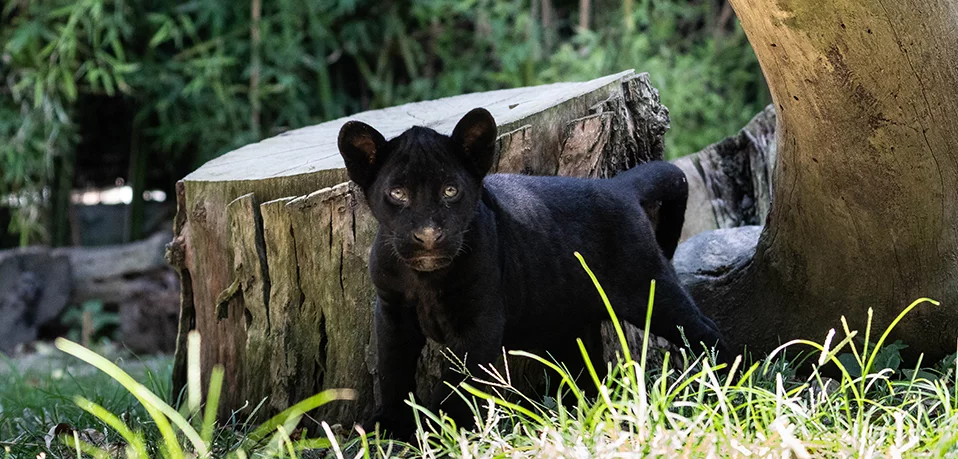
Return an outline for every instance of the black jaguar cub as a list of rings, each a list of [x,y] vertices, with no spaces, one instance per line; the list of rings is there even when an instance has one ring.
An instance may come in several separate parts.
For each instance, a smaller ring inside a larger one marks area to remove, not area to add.
[[[349,176],[362,190],[379,227],[368,265],[378,296],[374,314],[381,404],[365,427],[372,429],[376,423],[394,435],[407,439],[413,428],[412,410],[403,402],[414,389],[415,364],[427,337],[452,349],[475,375],[479,365],[495,361],[503,347],[518,349],[545,349],[574,337],[588,325],[608,318],[607,312],[588,276],[572,254],[577,250],[587,259],[620,318],[636,324],[644,323],[651,279],[658,281],[650,331],[681,346],[680,326],[690,343],[719,347],[721,355],[728,356],[716,326],[702,314],[679,283],[669,261],[675,249],[683,221],[688,186],[682,171],[666,162],[646,163],[607,180],[496,174],[487,176],[493,161],[497,129],[494,119],[485,109],[474,109],[460,120],[450,137],[423,127],[413,127],[389,142],[373,128],[361,122],[348,122],[340,132],[339,145]],[[443,384],[427,407],[444,409],[461,427],[474,424],[466,405]],[[658,228],[654,228],[642,206],[661,201]],[[448,369],[442,379],[457,384],[462,376]]]

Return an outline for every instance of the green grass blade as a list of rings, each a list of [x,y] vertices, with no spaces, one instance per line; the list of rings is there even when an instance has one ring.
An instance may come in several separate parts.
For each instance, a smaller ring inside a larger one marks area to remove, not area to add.
[[[321,449],[331,448],[331,443],[328,439],[322,438],[311,438],[307,439],[299,440],[293,443],[294,450],[299,451]],[[368,453],[366,453],[365,457],[368,457]]]
[[[75,448],[76,458],[82,458],[84,453],[96,459],[108,459],[110,456],[108,452],[101,449],[84,441],[80,441],[76,431],[74,431],[73,436],[69,437],[63,436],[61,439],[64,443]]]
[[[351,400],[355,398],[355,391],[351,389],[329,389],[306,399],[298,403],[278,414],[258,427],[249,435],[244,443],[257,444],[268,435],[275,431],[278,427],[285,424],[287,420],[293,417],[300,417],[304,414],[329,402],[339,400]]]
[[[78,344],[63,338],[58,338],[55,342],[57,348],[92,365],[107,374],[122,385],[142,404],[156,424],[163,438],[167,454],[175,458],[180,458],[184,456],[183,450],[180,446],[169,420],[158,404],[165,405],[161,400],[136,381],[132,377],[110,361]],[[201,442],[197,452],[207,453],[205,446]]]
[[[867,375],[870,371],[878,352],[890,333],[905,316],[913,309],[919,305],[926,302],[939,307],[940,302],[927,298],[919,298],[913,302],[900,313],[885,330],[876,344],[873,352],[869,357],[867,362],[862,368],[862,376]]]
[[[569,377],[568,373],[557,365],[537,355],[522,351],[515,350],[513,351],[509,351],[509,354],[517,356],[524,357],[534,360],[548,367],[557,373],[562,381],[572,390],[575,396],[578,401],[583,401],[583,395],[572,379]]]
[[[277,432],[279,436],[282,446],[285,446],[290,458],[297,458],[298,456],[295,450],[293,443],[284,426],[280,425],[277,428]]]
[[[543,426],[548,425],[545,419],[529,410],[521,406],[506,401],[481,391],[464,382],[459,385],[469,393],[476,397],[486,400],[492,400],[495,404],[521,414],[538,423],[538,425]]]
[[[142,434],[134,432],[115,415],[103,407],[83,397],[77,396],[74,402],[82,409],[93,415],[115,430],[133,449],[137,458],[145,459],[149,457],[147,453]]]
[[[579,338],[577,338],[577,344],[579,348],[588,372],[594,383],[597,389],[603,385],[596,371],[589,355],[582,340]]]
[[[201,437],[204,443],[211,444],[216,421],[216,417],[222,386],[224,375],[224,371],[222,365],[218,365],[213,368],[210,377],[209,388],[202,424]]]
[[[656,282],[653,278],[650,283],[650,288],[645,321],[645,324],[643,328],[643,339],[641,359],[640,360],[642,369],[644,370],[646,365],[651,322],[655,294]]]
[[[600,296],[608,312],[620,342],[626,363],[633,361],[631,355],[626,337],[620,323],[608,298],[593,272],[589,267],[584,258],[579,252],[574,252],[575,257],[580,261],[580,263],[592,281]]]

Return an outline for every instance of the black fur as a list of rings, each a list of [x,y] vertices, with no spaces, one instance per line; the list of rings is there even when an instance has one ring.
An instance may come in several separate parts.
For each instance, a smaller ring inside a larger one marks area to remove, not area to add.
[[[380,227],[370,258],[370,273],[378,294],[373,321],[378,343],[378,375],[382,403],[366,426],[370,430],[377,421],[386,430],[404,438],[412,432],[413,414],[403,402],[414,389],[416,361],[427,337],[447,346],[466,362],[472,374],[481,374],[476,366],[494,361],[504,347],[518,349],[548,349],[577,336],[586,327],[609,317],[589,277],[572,254],[577,250],[584,256],[605,290],[620,319],[643,325],[651,279],[658,281],[651,331],[681,346],[680,326],[691,344],[719,345],[720,355],[727,355],[715,325],[703,315],[680,285],[670,262],[683,222],[687,190],[685,174],[667,162],[645,163],[608,180],[498,174],[486,176],[494,155],[496,124],[487,110],[474,109],[461,120],[450,137],[416,126],[388,142],[374,129],[357,121],[345,124],[338,140],[350,176],[362,189]],[[444,385],[426,406],[446,410],[459,425],[472,426],[472,413]],[[654,228],[644,208],[659,202],[658,225]],[[462,377],[447,369],[442,380],[457,384]]]

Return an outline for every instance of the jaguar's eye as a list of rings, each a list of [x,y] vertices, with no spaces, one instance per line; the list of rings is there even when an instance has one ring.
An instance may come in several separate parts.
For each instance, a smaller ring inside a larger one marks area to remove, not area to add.
[[[459,192],[458,188],[450,185],[445,187],[443,193],[445,198],[450,199],[448,198],[453,198],[457,196]]]
[[[402,203],[408,202],[408,197],[407,193],[405,189],[400,187],[395,187],[397,188],[392,188],[389,192],[389,196],[395,201]]]

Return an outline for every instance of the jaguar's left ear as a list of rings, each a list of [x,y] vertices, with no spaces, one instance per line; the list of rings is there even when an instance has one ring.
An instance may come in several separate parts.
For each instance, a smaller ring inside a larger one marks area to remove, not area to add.
[[[456,125],[451,137],[456,144],[462,147],[465,156],[468,161],[475,169],[477,176],[482,177],[486,175],[491,168],[495,153],[495,146],[497,134],[497,127],[493,116],[486,110],[482,108],[475,108],[466,114]]]

